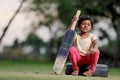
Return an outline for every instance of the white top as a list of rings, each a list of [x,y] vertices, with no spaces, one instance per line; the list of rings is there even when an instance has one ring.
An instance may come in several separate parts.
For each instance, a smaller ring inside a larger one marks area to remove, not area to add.
[[[78,50],[79,53],[83,56],[85,56],[88,52],[88,50],[90,46],[92,43],[92,41],[97,39],[96,35],[91,33],[88,34],[90,35],[86,38],[82,38],[79,34],[76,34],[74,39],[73,44]],[[83,53],[80,53],[81,52]]]

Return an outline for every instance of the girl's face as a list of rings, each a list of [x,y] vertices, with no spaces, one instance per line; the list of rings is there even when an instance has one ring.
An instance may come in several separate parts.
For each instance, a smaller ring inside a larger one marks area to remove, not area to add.
[[[90,20],[84,20],[84,22],[83,20],[79,26],[80,31],[81,29],[81,32],[86,33],[90,31],[92,26],[92,25]]]

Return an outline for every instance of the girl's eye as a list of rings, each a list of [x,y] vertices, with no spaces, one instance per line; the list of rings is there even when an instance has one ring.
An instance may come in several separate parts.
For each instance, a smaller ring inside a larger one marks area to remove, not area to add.
[[[87,24],[83,23],[80,25],[84,25],[91,26],[91,24]]]
[[[89,23],[88,26],[91,26]]]
[[[85,25],[85,23],[80,24],[83,25]]]

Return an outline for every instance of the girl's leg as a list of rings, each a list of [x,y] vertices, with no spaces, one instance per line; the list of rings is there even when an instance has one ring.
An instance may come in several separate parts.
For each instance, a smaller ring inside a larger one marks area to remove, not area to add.
[[[90,67],[90,69],[93,73],[95,71],[96,67],[99,57],[100,53],[98,49],[95,54],[91,54],[92,59],[91,62]]]
[[[78,64],[81,60],[82,59],[77,50],[76,47],[71,47],[70,49],[69,58],[71,62],[73,67],[73,71],[76,71],[75,75],[77,73],[78,76],[79,70]],[[74,76],[74,73],[73,74]]]
[[[86,60],[84,64],[90,64],[90,68],[88,72],[88,76],[91,76],[94,72],[96,68],[97,63],[99,58],[100,53],[98,49],[96,52],[97,53],[92,53],[86,56],[85,60]],[[90,73],[90,74],[89,75],[89,73]]]

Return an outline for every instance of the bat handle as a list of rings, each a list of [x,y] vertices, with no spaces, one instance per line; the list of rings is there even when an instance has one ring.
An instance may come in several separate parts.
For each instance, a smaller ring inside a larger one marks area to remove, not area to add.
[[[75,30],[75,27],[77,23],[77,20],[75,21],[71,24],[71,26],[70,30]],[[77,17],[75,18],[79,18],[79,16],[81,12],[80,10],[77,10],[77,12],[75,16]]]

